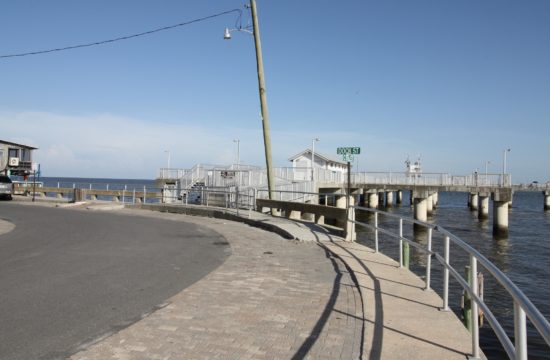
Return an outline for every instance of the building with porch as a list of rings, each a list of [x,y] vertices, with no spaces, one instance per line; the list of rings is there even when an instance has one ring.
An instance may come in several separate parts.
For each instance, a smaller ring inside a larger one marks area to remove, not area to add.
[[[0,174],[11,176],[13,175],[18,176],[28,176],[32,171],[32,152],[37,149],[36,147],[0,140]]]

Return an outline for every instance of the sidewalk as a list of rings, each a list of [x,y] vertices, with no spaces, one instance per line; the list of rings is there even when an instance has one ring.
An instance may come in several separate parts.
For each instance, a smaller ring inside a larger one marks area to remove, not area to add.
[[[424,282],[407,270],[399,268],[394,261],[360,244],[345,242],[315,224],[293,221],[252,212],[248,219],[278,227],[301,241],[285,240],[279,236],[232,221],[124,208],[121,212],[143,216],[156,216],[206,226],[224,234],[233,253],[222,266],[168,301],[168,305],[121,331],[82,349],[72,359],[84,360],[95,359],[349,359],[464,359],[471,350],[471,336],[453,313],[438,311],[442,301],[433,291],[423,291]],[[244,218],[250,213],[241,213]]]

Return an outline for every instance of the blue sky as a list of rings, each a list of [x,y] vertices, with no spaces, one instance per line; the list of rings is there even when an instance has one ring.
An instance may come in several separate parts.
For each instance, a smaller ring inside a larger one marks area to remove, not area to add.
[[[515,1],[432,1],[258,1],[275,166],[289,166],[287,158],[310,146],[312,137],[320,137],[315,149],[334,158],[338,146],[360,146],[359,171],[403,171],[406,157],[422,156],[425,171],[467,174],[477,169],[484,171],[486,161],[491,161],[488,172],[501,172],[503,149],[511,148],[507,162],[515,181],[550,181],[550,2],[545,0]],[[237,16],[230,14],[196,24],[112,44],[34,56],[0,59],[0,139],[33,144],[40,148],[37,157],[46,176],[154,178],[159,168],[167,165],[166,149],[171,151],[171,167],[187,168],[197,163],[228,164],[236,160],[236,146],[232,139],[241,139],[241,162],[264,165],[262,136],[253,39],[250,35],[234,33],[231,41],[222,40],[224,27],[233,27]],[[0,55],[68,46],[137,33],[243,7],[244,1],[20,1],[0,2]]]

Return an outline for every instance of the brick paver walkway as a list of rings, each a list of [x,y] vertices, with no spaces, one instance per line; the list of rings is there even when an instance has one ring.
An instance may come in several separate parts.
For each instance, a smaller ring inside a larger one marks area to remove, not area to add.
[[[229,244],[219,244],[226,247],[233,253],[223,265],[203,279],[168,300],[168,305],[127,328],[74,355],[72,359],[245,359],[357,359],[360,355],[362,332],[362,303],[358,290],[341,261],[316,244],[285,240],[276,235],[235,222],[144,211],[131,210],[133,214],[169,218],[179,221],[191,221],[223,233]]]

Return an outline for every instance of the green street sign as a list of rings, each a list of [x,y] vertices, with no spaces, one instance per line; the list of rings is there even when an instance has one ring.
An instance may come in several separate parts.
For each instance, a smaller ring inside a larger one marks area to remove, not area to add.
[[[360,153],[360,147],[340,147],[338,148],[337,149],[337,154],[340,155],[359,155]]]

